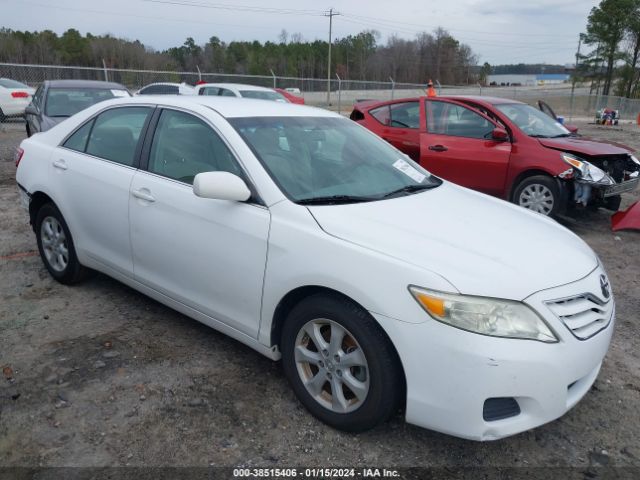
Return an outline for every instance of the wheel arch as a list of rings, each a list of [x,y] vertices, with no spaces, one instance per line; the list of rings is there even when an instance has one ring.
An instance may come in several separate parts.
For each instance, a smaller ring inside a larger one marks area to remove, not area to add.
[[[284,324],[289,313],[295,306],[306,298],[319,293],[324,293],[341,297],[355,304],[366,312],[368,310],[359,303],[359,302],[341,292],[328,287],[316,285],[306,285],[294,289],[288,292],[279,302],[274,311],[271,327],[271,332],[270,337],[272,349],[277,346],[279,350],[282,331]],[[395,355],[397,364],[401,374],[402,384],[402,389],[401,398],[406,402],[406,376],[402,359],[393,342],[383,327],[376,321],[381,330],[384,334]]]
[[[57,206],[51,197],[45,193],[41,191],[35,191],[31,196],[31,200],[29,204],[29,211],[30,223],[35,232],[35,222],[38,212],[42,206],[48,203],[52,203],[54,205],[58,208]]]
[[[557,181],[558,181],[560,190],[564,190],[562,187],[562,182],[559,181],[557,177],[552,174],[548,171],[538,168],[533,168],[524,171],[520,173],[516,176],[511,184],[511,186],[508,197],[508,200],[512,202],[515,200],[514,197],[515,192],[520,183],[527,178],[540,175],[542,176],[546,176]]]

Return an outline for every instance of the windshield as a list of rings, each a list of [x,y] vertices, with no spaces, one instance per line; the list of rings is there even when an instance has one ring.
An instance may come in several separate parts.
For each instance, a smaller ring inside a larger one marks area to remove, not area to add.
[[[246,98],[267,100],[283,102],[288,102],[285,97],[281,94],[274,91],[256,90],[241,90],[240,93],[242,97]]]
[[[3,87],[12,89],[17,88],[29,88],[27,85],[14,80],[1,78],[3,79],[0,79],[0,86]]]
[[[521,130],[526,134],[533,137],[549,138],[569,136],[570,132],[562,125],[541,111],[529,105],[523,104],[500,104],[495,106],[503,113]]]
[[[64,88],[49,88],[46,103],[45,114],[50,117],[68,117],[97,103],[116,97],[129,96],[128,92],[124,90],[114,90],[98,88],[84,88],[80,89]]]
[[[407,195],[423,189],[434,188],[443,183],[398,151],[357,124],[347,119],[320,117],[259,117],[228,119],[252,149],[280,188],[295,202],[309,202],[315,199],[319,203],[324,199],[329,203],[377,200],[395,195]]]

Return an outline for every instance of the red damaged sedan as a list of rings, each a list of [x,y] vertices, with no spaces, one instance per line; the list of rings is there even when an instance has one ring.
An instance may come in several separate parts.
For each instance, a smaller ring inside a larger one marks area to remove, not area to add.
[[[471,96],[402,99],[383,102],[366,101],[356,104],[350,118],[374,132],[434,174],[463,186],[505,199],[542,214],[552,216],[576,205],[594,205],[617,211],[620,204],[620,194],[635,189],[640,181],[640,162],[633,154],[633,150],[623,145],[603,142],[577,136],[545,113],[527,104],[509,99]]]

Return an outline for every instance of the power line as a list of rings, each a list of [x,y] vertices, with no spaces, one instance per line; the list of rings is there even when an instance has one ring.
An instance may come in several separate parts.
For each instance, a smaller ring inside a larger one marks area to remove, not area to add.
[[[185,6],[201,8],[248,12],[287,15],[321,16],[325,15],[323,11],[315,10],[305,10],[284,8],[266,7],[260,7],[248,5],[226,4],[222,4],[194,1],[186,0],[142,0],[146,2],[162,4]]]
[[[573,35],[567,34],[555,34],[533,33],[528,34],[519,32],[515,33],[498,32],[490,31],[481,31],[452,28],[448,28],[446,30],[487,35],[504,36],[520,36],[518,37],[529,36],[538,38],[541,36],[545,36],[559,38],[564,38],[573,37]],[[425,27],[437,28],[443,25],[436,25],[418,24],[407,22],[393,20],[374,17],[344,13],[343,16],[363,20],[369,20],[374,22],[383,23],[392,26],[396,24],[406,25],[418,27],[424,30]]]

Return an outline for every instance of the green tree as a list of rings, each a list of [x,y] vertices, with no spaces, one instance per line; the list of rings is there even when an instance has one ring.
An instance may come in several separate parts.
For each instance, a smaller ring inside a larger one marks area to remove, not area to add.
[[[604,76],[603,95],[608,95],[613,81],[615,62],[621,58],[619,47],[627,29],[629,17],[629,13],[633,11],[635,0],[602,0],[600,4],[592,9],[588,18],[587,31],[585,42],[589,45],[598,45],[597,53],[604,61],[605,65]]]

